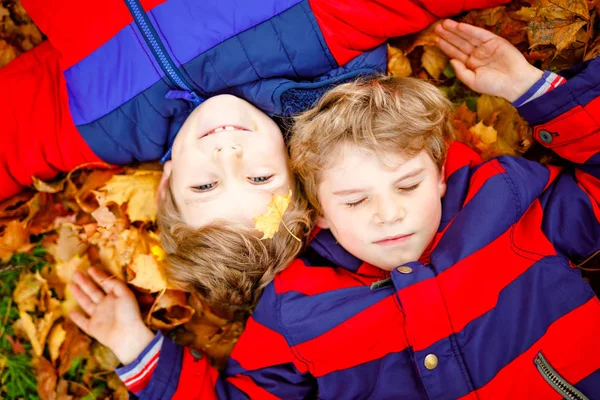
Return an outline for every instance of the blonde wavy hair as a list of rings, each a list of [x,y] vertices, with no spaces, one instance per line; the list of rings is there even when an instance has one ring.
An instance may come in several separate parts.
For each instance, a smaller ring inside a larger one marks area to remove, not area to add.
[[[335,164],[342,145],[351,144],[375,154],[383,161],[388,154],[400,154],[410,157],[425,149],[440,170],[445,161],[449,140],[453,139],[453,129],[451,124],[452,104],[436,87],[424,81],[413,78],[398,78],[383,76],[376,76],[342,84],[327,92],[313,108],[296,117],[290,141],[291,167],[302,183],[307,197],[312,207],[321,215],[322,209],[317,196],[320,179],[320,173]]]
[[[299,185],[294,188],[290,205],[283,217],[283,223],[300,241],[296,239],[282,226],[272,239],[260,240],[258,231],[242,224],[229,221],[218,221],[200,228],[193,228],[185,224],[177,207],[169,179],[165,193],[158,207],[158,221],[161,243],[166,253],[166,273],[169,283],[178,289],[197,293],[225,317],[235,319],[243,319],[250,314],[264,288],[274,279],[275,275],[289,265],[303,248],[313,225],[313,217]]]

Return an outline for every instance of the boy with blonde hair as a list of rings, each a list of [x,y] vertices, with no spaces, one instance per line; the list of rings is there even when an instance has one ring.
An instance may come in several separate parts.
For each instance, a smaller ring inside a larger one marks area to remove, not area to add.
[[[345,84],[328,92],[314,109],[298,117],[291,143],[292,166],[304,185],[308,199],[319,215],[317,223],[320,229],[305,252],[267,286],[222,378],[203,360],[158,334],[139,355],[135,361],[118,372],[127,385],[144,398],[315,398],[433,399],[558,398],[584,399],[600,397],[600,347],[589,345],[600,335],[600,303],[569,261],[583,258],[600,249],[599,172],[600,143],[598,113],[600,89],[600,58],[581,66],[569,81],[533,68],[508,42],[486,31],[447,20],[437,29],[441,36],[440,46],[451,58],[458,77],[473,89],[507,98],[534,124],[534,137],[574,164],[566,168],[547,167],[522,159],[502,157],[484,163],[469,148],[456,142],[445,146],[444,135],[450,135],[451,106],[438,90],[426,83],[409,79],[377,78]],[[92,323],[117,318],[120,311],[101,316],[94,310],[117,292],[126,293],[124,284],[93,274],[108,296],[96,287],[79,288],[75,294],[89,303],[83,308],[90,316],[73,315],[81,327],[120,354],[128,353],[122,344],[109,336],[110,330]],[[123,300],[115,310],[136,308],[132,301]]]

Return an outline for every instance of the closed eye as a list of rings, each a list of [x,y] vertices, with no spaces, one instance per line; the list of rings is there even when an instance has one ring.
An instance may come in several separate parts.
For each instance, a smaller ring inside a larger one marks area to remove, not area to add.
[[[399,187],[398,190],[402,192],[408,192],[416,190],[419,186],[421,182],[420,182],[416,184],[408,187]]]
[[[274,176],[275,175],[268,175],[268,176],[248,177],[248,180],[253,184],[259,185],[267,183],[271,181]]]
[[[202,192],[207,192],[212,190],[217,186],[217,182],[213,182],[211,183],[194,186],[191,187],[192,191],[197,192],[204,193]]]
[[[368,198],[363,198],[355,202],[345,203],[346,206],[350,208],[353,208],[358,206],[364,203],[367,199]]]

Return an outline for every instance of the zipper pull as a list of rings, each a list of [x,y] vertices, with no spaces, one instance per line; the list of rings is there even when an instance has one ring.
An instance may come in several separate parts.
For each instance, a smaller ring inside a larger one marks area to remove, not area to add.
[[[207,99],[201,97],[194,91],[174,90],[170,90],[165,96],[165,98],[170,99],[183,99],[187,101],[191,104],[194,109]]]

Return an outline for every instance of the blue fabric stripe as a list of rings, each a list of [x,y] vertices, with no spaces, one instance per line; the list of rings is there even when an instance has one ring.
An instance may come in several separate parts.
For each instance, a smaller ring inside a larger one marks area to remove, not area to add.
[[[594,372],[583,379],[576,384],[574,386],[590,399],[592,399],[594,394],[600,394],[600,369]]]
[[[459,213],[462,208],[463,203],[467,195],[468,191],[471,174],[471,169],[469,165],[467,165],[455,171],[448,179],[446,192],[442,200],[442,214],[440,226],[437,231],[439,232],[443,231],[451,220]]]
[[[540,202],[544,210],[544,219],[542,225],[543,232],[554,245],[559,252],[572,260],[579,261],[596,251],[600,250],[600,224],[592,222],[596,219],[590,197],[583,192],[574,179],[574,170],[570,168],[562,172],[562,173],[540,197]]]
[[[149,12],[158,29],[164,44],[171,50],[174,59],[180,64],[184,64],[220,43],[260,24],[274,16],[281,13],[300,2],[301,0],[170,0],[157,6]]]
[[[543,96],[535,99],[519,107],[519,113],[528,120],[531,125],[537,125],[548,121],[579,105],[584,106],[599,96],[600,96],[600,56],[584,64],[576,67],[580,74],[572,77],[564,84],[547,93]],[[586,68],[590,71],[581,71]]]
[[[154,400],[171,399],[176,391],[179,380],[183,359],[183,348],[177,345],[169,338],[165,336],[163,343],[157,366],[154,372],[151,380],[144,392],[144,399]]]
[[[280,315],[282,323],[286,328],[285,335],[291,346],[296,345],[315,338],[327,332],[365,309],[394,294],[393,286],[386,286],[371,292],[369,285],[363,287],[345,288],[311,296],[307,296],[296,292],[289,292],[279,295],[281,304]],[[336,313],[331,313],[331,309],[335,309]]]
[[[227,376],[241,375],[249,377],[260,387],[279,398],[288,399],[315,398],[317,383],[314,377],[307,373],[303,374],[298,371],[293,364],[289,363],[271,366],[267,368],[251,371],[246,370],[235,360],[230,358],[225,372]],[[231,386],[227,388],[222,389],[229,392],[232,388],[235,392],[239,391]],[[232,398],[230,397],[219,397],[220,398]]]
[[[395,353],[391,353],[380,359],[364,363],[344,370],[333,372],[318,378],[319,386],[319,399],[409,399],[414,400],[429,399],[421,382],[421,378],[415,366],[411,349]],[[347,350],[352,353],[352,348]]]
[[[553,76],[554,78],[558,76],[550,71],[545,71],[540,79],[533,84],[527,91],[516,100],[512,102],[513,107],[519,107],[528,101],[532,100],[532,98],[536,93],[543,85],[547,83],[549,77]]]
[[[468,324],[456,337],[475,387],[480,388],[490,381],[498,372],[530,347],[544,335],[550,325],[556,320],[582,305],[595,295],[582,278],[578,270],[570,268],[567,260],[561,257],[547,257],[534,264],[500,293],[496,307]],[[494,355],[488,358],[484,355]]]

